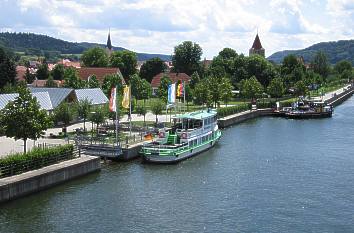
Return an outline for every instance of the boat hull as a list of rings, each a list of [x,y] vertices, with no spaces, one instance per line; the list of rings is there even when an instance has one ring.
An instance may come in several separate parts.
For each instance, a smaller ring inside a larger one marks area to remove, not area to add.
[[[214,146],[217,142],[217,140],[215,140],[208,143],[199,146],[184,152],[175,156],[163,156],[156,154],[157,155],[151,154],[143,154],[142,156],[143,162],[149,163],[168,164],[173,164],[189,158],[194,156],[207,150]]]
[[[288,118],[293,119],[310,119],[323,118],[327,118],[332,117],[332,112],[324,112],[320,113],[287,113],[284,115]]]

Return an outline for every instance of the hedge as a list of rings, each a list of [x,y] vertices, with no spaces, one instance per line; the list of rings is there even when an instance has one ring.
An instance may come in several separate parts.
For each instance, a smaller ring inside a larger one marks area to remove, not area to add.
[[[242,104],[234,106],[219,108],[217,110],[217,114],[218,118],[220,118],[234,114],[245,111],[250,110],[250,105],[248,104]]]
[[[11,155],[5,157],[0,159],[0,177],[5,175],[1,173],[6,173],[5,169],[11,168],[11,175],[18,174],[27,171],[37,169],[41,167],[56,163],[57,162],[69,159],[74,158],[74,148],[72,144],[65,144],[67,145],[62,145],[54,147],[48,148],[36,148],[26,154],[22,153],[18,153]]]

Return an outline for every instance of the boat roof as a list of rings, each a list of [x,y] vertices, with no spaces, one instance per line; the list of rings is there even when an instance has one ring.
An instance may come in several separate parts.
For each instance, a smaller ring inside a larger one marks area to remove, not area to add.
[[[211,109],[209,110],[205,110],[194,112],[186,113],[177,115],[173,118],[180,119],[203,119],[215,116],[216,115],[216,111]]]

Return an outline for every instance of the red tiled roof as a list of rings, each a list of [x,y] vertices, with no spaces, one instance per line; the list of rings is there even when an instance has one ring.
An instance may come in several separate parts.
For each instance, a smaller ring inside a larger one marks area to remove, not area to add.
[[[32,84],[30,85],[33,87],[45,87],[47,80],[34,80]],[[63,81],[57,80],[53,80],[57,85],[57,87],[60,87],[61,86]]]
[[[92,75],[95,75],[97,79],[100,83],[103,83],[104,77],[107,75],[116,74],[120,74],[120,72],[119,68],[115,68],[99,67],[82,67],[76,70],[78,70],[78,74],[81,80],[88,80],[88,77]]]
[[[24,76],[26,72],[26,69],[28,69],[24,66],[16,66],[16,73],[17,71],[16,79],[17,81],[21,81],[25,80]]]
[[[172,83],[176,83],[177,81],[181,81],[181,82],[185,81],[185,82],[189,83],[191,78],[187,74],[183,73],[161,73],[155,76],[154,76],[151,82],[151,86],[154,87],[159,87],[160,85],[161,79],[163,76],[167,76],[171,79]]]
[[[258,34],[257,34],[252,46],[253,49],[258,50],[262,48],[262,47]]]

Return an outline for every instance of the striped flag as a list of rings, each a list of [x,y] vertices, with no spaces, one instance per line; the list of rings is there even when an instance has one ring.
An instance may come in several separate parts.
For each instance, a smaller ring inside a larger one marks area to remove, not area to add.
[[[170,84],[168,87],[168,103],[175,103],[176,95],[176,87],[175,82],[174,84]]]
[[[183,83],[180,83],[179,85],[178,83],[177,94],[178,97],[182,97],[184,94],[184,87]]]
[[[122,106],[125,108],[130,108],[130,88],[129,86],[125,86],[123,91],[123,95]]]
[[[109,104],[109,110],[112,112],[116,112],[116,87],[113,87],[111,90],[111,92]]]

